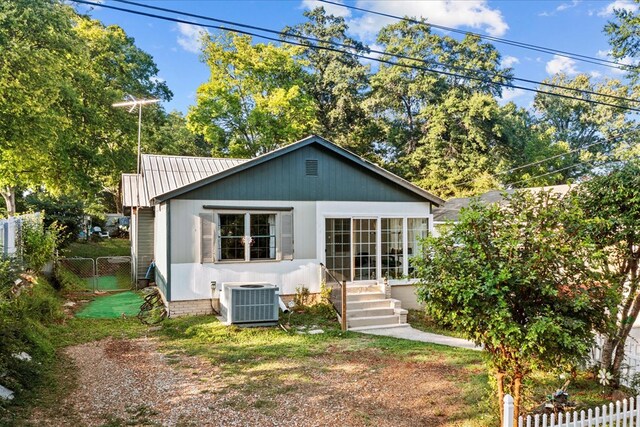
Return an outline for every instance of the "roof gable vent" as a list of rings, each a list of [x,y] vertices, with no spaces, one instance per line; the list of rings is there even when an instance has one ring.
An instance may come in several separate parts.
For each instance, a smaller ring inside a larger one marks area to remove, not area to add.
[[[306,176],[318,176],[318,160],[316,159],[308,159],[306,160],[305,161],[305,172]]]

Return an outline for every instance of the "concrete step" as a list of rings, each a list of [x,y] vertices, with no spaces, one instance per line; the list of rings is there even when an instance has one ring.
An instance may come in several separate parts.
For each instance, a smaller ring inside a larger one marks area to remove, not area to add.
[[[347,285],[347,294],[365,293],[378,292],[382,292],[383,290],[380,285],[376,284],[372,285]]]
[[[381,300],[385,299],[385,294],[382,292],[362,292],[364,293],[347,294],[347,303],[356,302],[376,300]]]
[[[369,309],[347,310],[347,318],[351,319],[352,318],[370,317],[394,315],[395,313],[394,308],[387,307],[389,308],[377,308]]]
[[[347,303],[347,310],[360,310],[365,309],[388,308],[392,308],[393,304],[392,300],[388,299],[378,299],[376,300],[371,300],[350,302],[349,300]]]
[[[376,286],[380,284],[375,280],[363,280],[361,281],[353,281],[347,282],[347,287],[352,286]]]
[[[400,324],[400,316],[395,314],[391,315],[349,318],[347,319],[347,323],[348,329],[370,326],[386,327],[387,325]]]

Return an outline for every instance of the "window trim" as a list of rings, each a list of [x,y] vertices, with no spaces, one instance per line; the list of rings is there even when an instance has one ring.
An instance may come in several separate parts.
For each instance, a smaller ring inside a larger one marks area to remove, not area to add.
[[[204,209],[214,209],[215,239],[215,251],[216,255],[214,264],[235,264],[258,263],[271,263],[284,261],[282,254],[282,239],[280,235],[282,231],[281,218],[283,212],[292,212],[294,208],[284,207],[277,208],[269,207],[216,207],[205,204]],[[251,226],[250,219],[252,214],[266,214],[275,216],[275,238],[276,242],[275,251],[275,258],[255,259],[251,259]],[[245,259],[221,259],[220,247],[220,215],[234,215],[232,214],[244,215],[244,232],[243,236],[244,240],[245,255]]]

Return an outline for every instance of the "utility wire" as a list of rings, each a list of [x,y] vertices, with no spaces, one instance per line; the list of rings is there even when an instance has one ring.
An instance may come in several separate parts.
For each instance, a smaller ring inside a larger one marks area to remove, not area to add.
[[[588,165],[590,164],[595,167],[601,167],[610,164],[620,162],[626,160],[620,159],[616,159],[604,162],[598,165],[592,165],[598,159],[594,159],[594,160],[582,162],[567,166],[560,169],[554,170],[550,172],[523,179],[507,184],[507,186],[511,186],[517,184],[546,176],[553,174],[579,166],[584,165]],[[633,159],[626,159],[631,161]]]
[[[585,150],[591,147],[607,143],[615,143],[618,138],[625,136],[624,131],[618,133],[600,141],[562,153],[546,158],[509,169],[509,170],[497,172],[489,175],[490,177],[495,178],[501,175],[509,174],[509,173],[532,166],[538,165],[554,159],[560,158],[573,153]],[[481,177],[479,177],[459,183],[456,186],[463,186],[472,183]]]
[[[454,28],[436,24],[428,23],[431,27],[440,29],[465,35],[470,34],[492,41],[544,53],[553,54],[564,57],[607,67],[625,70],[631,68],[636,68],[636,66],[629,65],[601,58],[578,54],[537,45],[506,39],[474,32],[461,30]],[[376,15],[413,23],[424,23],[424,22],[414,19],[372,10],[350,5],[344,4],[329,0],[319,0],[320,2]]]
[[[574,88],[557,84],[505,75],[500,73],[487,70],[472,69],[451,64],[445,64],[431,59],[427,60],[396,53],[387,52],[366,47],[367,53],[373,53],[387,56],[391,56],[401,59],[411,60],[429,65],[435,65],[446,69],[447,68],[466,72],[479,73],[501,79],[517,81],[576,92],[582,95],[587,94],[629,102],[640,102],[639,100],[616,95],[606,94],[596,92],[585,89]],[[324,43],[343,48],[359,50],[356,47],[342,43],[328,40],[324,40],[285,31],[281,31],[215,18],[208,16],[196,14],[150,5],[129,0],[112,0],[117,2],[159,11],[182,15],[235,26],[243,28],[247,28],[278,35],[296,38],[317,43]]]
[[[394,66],[430,72],[463,79],[478,81],[489,84],[497,85],[505,87],[554,96],[562,98],[576,100],[594,104],[612,107],[635,112],[640,112],[640,109],[623,106],[589,99],[575,97],[563,94],[557,93],[501,82],[496,82],[474,76],[464,75],[441,70],[437,70],[432,68],[405,64],[383,59],[345,51],[327,46],[323,46],[301,43],[289,40],[272,37],[248,31],[216,25],[202,24],[197,22],[140,11],[118,7],[103,3],[97,3],[85,0],[72,0],[76,3],[83,4],[120,11],[132,14],[168,21],[187,24],[202,27],[234,32],[273,41],[314,49],[332,51],[338,53],[347,53],[355,57],[378,62]]]

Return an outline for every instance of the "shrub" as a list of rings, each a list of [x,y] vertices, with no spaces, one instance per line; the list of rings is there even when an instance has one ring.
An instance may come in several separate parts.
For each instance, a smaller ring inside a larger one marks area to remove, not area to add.
[[[26,221],[22,223],[21,234],[21,239],[24,263],[26,267],[38,272],[53,258],[58,243],[59,229],[58,225],[54,223],[47,228],[40,222],[32,221]]]

